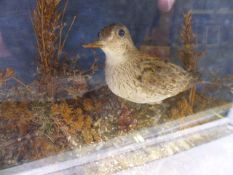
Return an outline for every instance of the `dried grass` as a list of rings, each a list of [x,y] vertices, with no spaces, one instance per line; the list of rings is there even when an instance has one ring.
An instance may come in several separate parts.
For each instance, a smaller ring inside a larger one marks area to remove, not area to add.
[[[39,56],[39,70],[42,75],[52,75],[56,74],[58,69],[59,63],[59,58],[61,55],[63,50],[70,31],[74,23],[76,17],[74,17],[72,23],[69,25],[68,30],[65,31],[66,26],[64,22],[63,23],[65,13],[67,8],[68,1],[66,0],[64,5],[63,10],[59,10],[59,7],[62,1],[63,0],[37,0],[36,8],[34,10],[32,16],[32,20],[37,41],[37,45]]]
[[[197,42],[196,39],[194,32],[193,34],[192,25],[192,13],[193,12],[189,11],[185,14],[184,15],[184,20],[182,29],[180,35],[180,39],[182,43],[182,46],[179,51],[179,57],[185,69],[192,72],[196,72],[197,70],[197,60],[203,56],[203,52],[198,52],[196,49]]]
[[[182,43],[182,46],[179,51],[179,57],[182,63],[183,63],[183,67],[188,71],[194,74],[197,73],[197,65],[198,59],[202,57],[204,53],[202,52],[197,51],[196,47],[197,43],[195,35],[193,32],[192,27],[192,13],[193,12],[189,11],[185,14],[184,15],[184,20],[182,28],[180,35],[180,39]],[[194,87],[191,88],[189,94],[189,104],[193,107],[195,99],[196,89],[195,85]]]

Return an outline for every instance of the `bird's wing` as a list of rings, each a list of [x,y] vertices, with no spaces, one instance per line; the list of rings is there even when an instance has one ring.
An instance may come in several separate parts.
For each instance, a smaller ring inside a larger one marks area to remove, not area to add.
[[[166,92],[167,91],[171,91],[175,89],[181,89],[181,91],[187,87],[190,81],[190,77],[189,73],[184,70],[180,67],[179,66],[151,57],[153,58],[149,58],[141,60],[139,66],[139,71],[138,79],[141,83],[143,87],[144,86],[148,89],[162,89]]]

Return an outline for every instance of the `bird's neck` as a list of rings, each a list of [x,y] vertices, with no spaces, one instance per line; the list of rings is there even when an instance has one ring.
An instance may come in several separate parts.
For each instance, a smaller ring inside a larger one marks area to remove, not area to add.
[[[133,59],[134,55],[138,52],[138,49],[134,47],[135,48],[128,48],[123,50],[121,49],[114,49],[114,51],[108,50],[105,51],[106,57],[106,65],[117,65],[122,64],[129,60],[129,59]]]

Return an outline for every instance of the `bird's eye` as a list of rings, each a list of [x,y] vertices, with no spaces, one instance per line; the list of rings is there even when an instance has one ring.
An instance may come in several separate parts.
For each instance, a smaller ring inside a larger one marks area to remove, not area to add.
[[[120,37],[124,37],[125,33],[126,32],[122,29],[120,29],[118,33],[118,34]]]

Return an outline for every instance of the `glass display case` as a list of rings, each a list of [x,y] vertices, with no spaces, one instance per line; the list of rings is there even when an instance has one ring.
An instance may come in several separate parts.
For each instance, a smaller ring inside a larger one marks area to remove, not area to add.
[[[135,0],[24,0],[1,0],[0,7],[0,174],[41,174],[113,174],[157,160],[161,160],[229,136],[233,134],[233,116],[232,112],[233,86],[233,19],[233,3],[229,0],[149,0],[145,1]]]

